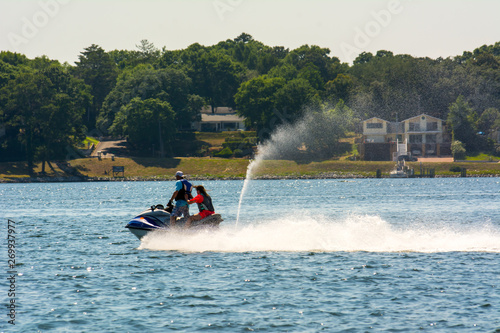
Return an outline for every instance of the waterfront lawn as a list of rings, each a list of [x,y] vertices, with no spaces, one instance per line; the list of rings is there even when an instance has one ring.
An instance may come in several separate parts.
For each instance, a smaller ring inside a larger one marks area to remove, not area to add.
[[[250,161],[246,159],[200,158],[180,157],[178,158],[117,158],[113,159],[107,158],[100,160],[96,158],[83,158],[69,161],[70,165],[77,171],[79,175],[106,179],[113,177],[112,170],[113,166],[125,166],[124,174],[125,178],[148,179],[172,179],[177,170],[181,170],[191,178],[209,178],[213,179],[232,178],[244,178]],[[326,177],[330,178],[375,177],[377,170],[381,170],[382,177],[387,177],[394,166],[394,162],[382,162],[335,160],[307,162],[301,162],[286,160],[264,160],[254,171],[254,177],[261,178],[285,177],[296,178],[302,177],[319,178]],[[500,163],[458,162],[430,162],[426,163],[410,162],[406,164],[415,170],[415,174],[420,174],[420,168],[425,169],[434,168],[436,176],[460,176],[459,172],[449,170],[467,168],[467,176],[500,176]],[[16,163],[0,163],[0,180],[14,181],[20,178],[30,177],[25,163],[18,162]],[[58,169],[55,163],[52,163],[57,172],[55,173],[46,166],[47,177],[66,175],[63,171]],[[41,164],[38,164],[34,171],[40,176]]]

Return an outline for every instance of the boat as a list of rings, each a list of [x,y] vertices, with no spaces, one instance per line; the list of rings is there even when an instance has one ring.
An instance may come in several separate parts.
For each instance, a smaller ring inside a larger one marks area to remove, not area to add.
[[[171,229],[170,222],[170,214],[173,207],[168,205],[165,209],[163,205],[154,205],[133,218],[125,227],[129,229],[138,239],[141,239],[148,234],[159,230],[167,231]],[[213,214],[201,220],[191,222],[190,229],[209,228],[217,228],[223,220],[220,214]],[[184,228],[187,218],[177,218],[175,227]]]
[[[397,151],[393,153],[393,160],[397,162],[393,170],[390,171],[389,178],[406,178],[414,176],[414,170],[406,165],[406,161],[413,162],[419,160],[410,154],[407,149],[408,145],[406,139],[404,143],[400,143],[398,138],[396,142],[397,147]]]
[[[389,178],[407,178],[408,176],[408,174],[403,170],[396,168],[391,171],[390,172],[389,176],[391,177]]]
[[[398,162],[393,170],[389,173],[390,178],[405,178],[412,177],[414,174],[414,170],[406,166],[404,158],[400,160],[398,160]]]

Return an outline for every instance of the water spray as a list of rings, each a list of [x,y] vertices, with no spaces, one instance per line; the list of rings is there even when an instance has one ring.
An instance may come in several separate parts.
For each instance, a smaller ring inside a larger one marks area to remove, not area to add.
[[[244,196],[248,188],[250,182],[253,178],[254,172],[256,170],[263,160],[268,159],[275,158],[283,154],[297,146],[297,141],[293,138],[297,139],[299,136],[296,132],[299,126],[294,126],[294,130],[291,130],[290,126],[282,126],[277,130],[265,144],[257,146],[257,152],[255,158],[249,163],[239,201],[237,214],[236,225],[238,225],[241,207]]]
[[[264,144],[258,145],[255,159],[250,161],[239,200],[236,225],[238,224],[242,202],[244,196],[255,171],[264,159],[280,159],[300,157],[299,147],[306,146],[308,149],[315,146],[314,154],[321,154],[326,156],[332,154],[328,150],[335,144],[341,133],[345,133],[346,129],[354,118],[352,111],[346,107],[342,101],[334,107],[329,105],[325,105],[318,110],[307,109],[304,113],[304,117],[299,121],[293,124],[286,124],[278,128]]]

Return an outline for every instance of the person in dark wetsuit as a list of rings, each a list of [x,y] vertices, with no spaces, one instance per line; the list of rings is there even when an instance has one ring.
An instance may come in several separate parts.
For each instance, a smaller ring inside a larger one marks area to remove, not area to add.
[[[191,183],[184,179],[182,171],[177,171],[175,175],[177,180],[176,185],[175,183],[176,188],[169,202],[170,205],[174,199],[176,201],[175,205],[170,216],[170,225],[175,227],[177,217],[189,217],[189,206],[187,202],[192,197],[191,192],[192,187]]]
[[[202,185],[194,186],[197,191],[197,196],[187,201],[189,203],[187,204],[198,203],[199,213],[194,215],[190,216],[187,221],[185,227],[189,228],[192,222],[193,221],[197,221],[205,218],[215,213],[211,197],[207,193],[205,189]]]

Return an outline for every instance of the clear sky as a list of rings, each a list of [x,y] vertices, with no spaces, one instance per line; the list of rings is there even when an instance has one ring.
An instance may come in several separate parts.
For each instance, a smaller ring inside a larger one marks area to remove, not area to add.
[[[352,62],[357,55],[364,51],[375,53],[380,49],[420,57],[443,58],[456,56],[485,44],[489,45],[500,41],[500,0],[140,0],[0,0],[0,49],[20,52],[31,58],[42,55],[73,64],[82,50],[94,43],[109,51],[116,49],[134,50],[142,39],[147,39],[160,49],[164,47],[169,50],[182,49],[196,42],[207,46],[229,39],[233,39],[244,32],[269,46],[284,46],[291,50],[305,44],[322,46],[331,49],[330,55],[338,57],[342,62]]]

